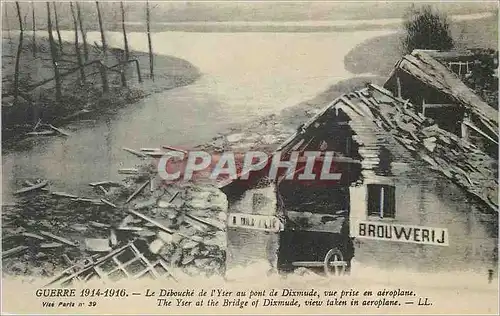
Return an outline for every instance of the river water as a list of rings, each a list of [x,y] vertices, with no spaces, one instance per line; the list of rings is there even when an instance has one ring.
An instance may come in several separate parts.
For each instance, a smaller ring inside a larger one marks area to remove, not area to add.
[[[203,75],[193,84],[156,94],[120,110],[112,119],[99,120],[95,123],[75,124],[65,127],[72,132],[70,137],[50,137],[38,140],[33,148],[4,155],[2,163],[4,203],[12,200],[11,192],[18,188],[20,180],[38,178],[48,179],[54,190],[62,190],[76,194],[90,194],[89,182],[107,179],[117,180],[124,178],[116,172],[120,167],[132,167],[139,162],[134,156],[125,152],[120,148],[158,147],[163,144],[168,145],[194,146],[205,142],[231,126],[249,121],[259,116],[276,113],[285,108],[311,98],[332,84],[353,76],[344,67],[344,56],[358,44],[370,38],[387,34],[391,32],[381,30],[331,33],[213,33],[169,32],[155,33],[153,37],[154,49],[156,53],[182,58],[197,66]],[[143,33],[131,33],[128,38],[132,50],[147,51],[147,36]],[[122,47],[121,33],[109,33],[107,37],[111,46]],[[87,36],[90,43],[99,42],[100,36],[97,32],[89,32]],[[63,32],[63,39],[71,40],[74,35],[69,32]]]

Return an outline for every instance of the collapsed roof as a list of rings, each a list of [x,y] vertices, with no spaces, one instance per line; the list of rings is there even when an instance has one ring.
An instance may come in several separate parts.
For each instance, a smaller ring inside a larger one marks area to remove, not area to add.
[[[332,118],[332,112],[336,112],[340,109],[349,115],[349,124],[356,133],[355,140],[359,145],[359,153],[362,157],[362,164],[365,172],[374,171],[378,166],[381,146],[384,144],[396,157],[395,161],[402,162],[417,158],[426,163],[431,169],[440,173],[467,192],[478,199],[489,209],[496,212],[498,208],[498,162],[482,151],[476,146],[438,127],[415,110],[414,105],[404,100],[394,97],[391,92],[374,84],[371,84],[366,88],[346,94],[338,98],[300,127],[298,131],[280,146],[277,151],[288,151],[306,134],[314,131],[317,126]],[[392,142],[397,142],[399,146],[392,146]],[[406,150],[400,151],[401,146]]]
[[[397,71],[402,71],[423,83],[441,92],[465,108],[481,122],[498,141],[498,111],[490,106],[474,93],[474,91],[463,83],[457,75],[452,72],[444,65],[432,57],[437,54],[435,53],[422,50],[415,50],[410,54],[406,55],[396,63],[395,67],[390,77],[392,77]]]

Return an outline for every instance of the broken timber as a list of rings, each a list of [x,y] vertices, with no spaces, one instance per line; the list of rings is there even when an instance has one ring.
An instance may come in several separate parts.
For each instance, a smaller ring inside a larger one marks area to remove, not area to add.
[[[148,180],[140,186],[128,197],[125,203],[126,204],[128,203],[138,194],[149,184],[150,180]]]
[[[46,125],[55,131],[65,136],[70,136],[70,134],[50,124]]]
[[[29,247],[25,246],[18,246],[16,247],[2,252],[2,259],[6,258],[13,255],[26,251]]]
[[[126,147],[123,147],[122,149],[137,156],[138,157],[143,158],[147,156],[142,153],[137,151]]]
[[[71,246],[76,247],[79,246],[75,243],[65,238],[57,236],[49,232],[44,231],[40,231],[40,234],[44,236],[48,237],[61,242],[65,244]]]
[[[40,189],[46,186],[49,183],[46,181],[42,181],[41,183],[35,184],[29,187],[21,189],[15,192],[14,191],[14,195],[26,193],[35,190]]]

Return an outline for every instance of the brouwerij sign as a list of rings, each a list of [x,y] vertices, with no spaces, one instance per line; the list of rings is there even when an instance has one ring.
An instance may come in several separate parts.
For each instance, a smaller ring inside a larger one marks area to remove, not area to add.
[[[362,238],[412,243],[446,246],[449,246],[449,239],[448,230],[445,228],[438,228],[410,225],[405,225],[377,222],[368,222],[362,221],[357,223],[355,233],[352,237]]]
[[[252,214],[236,213],[230,213],[228,217],[228,227],[239,228],[244,228],[249,229],[266,231],[273,232],[277,232],[281,230],[283,225],[280,221],[277,216],[261,215]]]

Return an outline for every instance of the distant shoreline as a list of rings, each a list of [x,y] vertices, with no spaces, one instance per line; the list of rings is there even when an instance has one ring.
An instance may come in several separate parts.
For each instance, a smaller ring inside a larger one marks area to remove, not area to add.
[[[312,20],[290,21],[187,21],[165,22],[151,22],[151,32],[165,32],[169,31],[180,32],[202,32],[213,33],[266,32],[289,33],[333,32],[347,32],[365,30],[395,30],[400,28],[403,22],[403,18],[378,18],[374,19],[353,19],[331,20]],[[495,16],[497,12],[488,11],[478,13],[451,15],[449,17],[450,22],[455,23],[486,19]],[[127,21],[125,24],[128,32],[145,32],[145,22],[141,21]],[[104,27],[107,32],[122,32],[121,25],[116,24],[110,25],[105,23]],[[86,32],[99,31],[97,25],[87,25]],[[38,29],[39,31],[46,30],[44,26]],[[17,32],[19,31],[11,28],[10,32]],[[63,26],[60,31],[67,31]],[[4,33],[8,32],[4,29]]]

